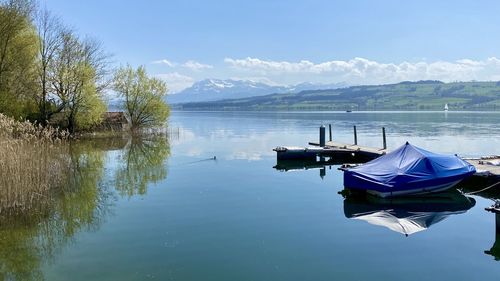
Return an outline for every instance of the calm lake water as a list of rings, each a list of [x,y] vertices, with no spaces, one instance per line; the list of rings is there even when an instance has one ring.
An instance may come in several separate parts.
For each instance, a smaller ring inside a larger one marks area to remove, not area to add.
[[[386,201],[371,199],[345,198],[338,193],[343,189],[342,174],[336,166],[319,169],[281,171],[274,168],[276,160],[273,148],[282,145],[304,146],[308,141],[317,141],[319,125],[332,123],[334,140],[352,143],[352,126],[357,124],[359,144],[382,147],[381,127],[386,127],[389,148],[395,149],[407,141],[432,151],[457,154],[468,157],[500,153],[500,113],[413,113],[391,112],[382,113],[270,112],[173,112],[170,120],[171,138],[162,138],[80,141],[73,146],[74,157],[81,165],[75,176],[73,185],[42,207],[12,216],[0,215],[0,279],[9,280],[274,280],[497,280],[500,275],[500,236],[495,231],[495,215],[483,210],[493,202],[480,196],[464,196],[458,193],[448,193],[439,198]]]

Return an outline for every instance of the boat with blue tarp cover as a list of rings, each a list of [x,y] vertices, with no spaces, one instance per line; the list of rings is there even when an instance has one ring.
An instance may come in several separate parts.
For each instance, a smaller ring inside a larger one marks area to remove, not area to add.
[[[448,155],[438,154],[416,147],[408,143],[395,150],[363,165],[344,170],[344,186],[350,189],[363,190],[381,197],[387,197],[444,191],[454,186],[464,179],[472,175],[476,172],[475,167],[456,155]]]

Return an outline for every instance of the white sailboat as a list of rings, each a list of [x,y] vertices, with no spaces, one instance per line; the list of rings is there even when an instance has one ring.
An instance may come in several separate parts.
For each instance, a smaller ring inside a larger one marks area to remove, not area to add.
[[[448,111],[449,109],[448,104],[445,104],[444,109],[444,111]]]

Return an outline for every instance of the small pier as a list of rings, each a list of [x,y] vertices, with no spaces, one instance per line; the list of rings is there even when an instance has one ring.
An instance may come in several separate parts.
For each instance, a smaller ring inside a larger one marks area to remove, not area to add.
[[[474,165],[477,171],[475,175],[477,176],[490,177],[500,177],[500,155],[496,155],[494,156],[487,156],[479,158],[465,159],[467,161],[473,165]]]
[[[384,155],[389,152],[387,146],[386,129],[383,127],[381,131],[382,139],[382,148],[363,146],[358,144],[357,126],[353,126],[353,143],[349,144],[333,141],[332,136],[332,126],[328,124],[329,138],[328,142],[326,139],[326,127],[322,125],[319,129],[319,142],[309,142],[309,147],[303,147],[281,146],[273,149],[277,154],[277,160],[285,165],[277,165],[277,167],[286,167],[291,165],[289,161],[305,161],[306,166],[318,167],[325,164],[334,165],[340,165],[346,163],[362,163],[367,162]],[[495,155],[476,158],[466,158],[463,159],[474,165],[477,171],[476,176],[491,178],[500,178],[500,155]],[[297,165],[304,167],[301,163]]]
[[[349,160],[368,161],[372,160],[387,153],[387,146],[385,128],[382,128],[382,147],[380,148],[362,146],[358,144],[357,129],[355,125],[353,128],[353,134],[354,140],[353,144],[346,144],[333,141],[332,136],[332,128],[329,124],[329,141],[326,141],[326,127],[321,125],[319,133],[319,142],[309,142],[309,147],[278,147],[272,150],[277,151],[277,160],[310,160],[318,158],[333,158]]]

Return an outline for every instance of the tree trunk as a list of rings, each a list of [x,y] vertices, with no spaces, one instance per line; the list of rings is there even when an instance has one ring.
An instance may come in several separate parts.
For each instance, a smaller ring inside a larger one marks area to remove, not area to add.
[[[68,131],[72,134],[74,134],[76,127],[76,121],[75,114],[71,113],[68,118]]]

